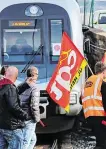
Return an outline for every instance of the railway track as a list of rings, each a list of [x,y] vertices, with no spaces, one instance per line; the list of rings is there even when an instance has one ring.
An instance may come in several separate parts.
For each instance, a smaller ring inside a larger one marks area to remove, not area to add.
[[[37,145],[35,149],[58,149],[57,145],[58,143],[58,139],[53,140],[53,143],[52,144],[44,145],[45,144],[41,145]]]
[[[72,132],[72,133],[65,135],[63,139],[62,137],[62,140],[55,139],[52,144],[40,145],[36,146],[36,149],[92,149],[96,146],[95,145],[96,142],[94,137],[86,136],[86,135],[84,136],[78,133]]]
[[[42,145],[38,145],[37,144],[36,149],[93,149],[95,145],[96,141],[95,142],[95,137],[94,137],[92,132],[89,128],[83,127],[82,126],[76,130],[73,130],[57,134],[57,135],[52,137],[53,136],[49,137],[51,136],[47,137],[46,143],[43,139],[43,141],[44,141]],[[40,142],[39,143],[39,144],[43,142],[42,141]],[[51,142],[50,137],[52,140]],[[38,139],[39,141],[39,138]]]

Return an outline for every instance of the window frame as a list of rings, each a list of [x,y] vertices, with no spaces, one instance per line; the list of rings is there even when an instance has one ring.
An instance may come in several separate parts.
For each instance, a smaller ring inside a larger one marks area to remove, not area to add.
[[[9,25],[9,21],[19,21],[17,20],[12,19],[10,20],[2,20],[1,26],[2,30],[2,33],[1,31],[2,39],[1,37],[2,41],[1,40],[2,44],[1,52],[2,58],[2,64],[3,64],[7,65],[6,64],[10,65],[8,64],[13,65],[11,64],[18,65],[22,65],[27,63],[30,61],[25,62],[27,61],[21,62],[23,61],[19,62],[15,61],[13,62],[9,61],[5,61],[3,57],[4,57],[4,30],[13,30],[11,29],[16,30],[20,29],[23,30],[28,30],[26,29],[31,30],[36,30],[38,28],[39,22],[37,26],[37,23],[36,26],[26,26],[28,27],[24,26],[26,27],[20,26],[11,26]],[[33,21],[37,20],[38,21],[39,20],[40,24],[41,22],[40,29],[40,33],[41,45],[43,42],[43,37],[42,39],[43,33],[43,19],[32,19],[31,20],[29,19],[30,20],[26,19],[27,20],[23,19],[25,21],[32,21],[33,20]],[[42,49],[41,57],[41,61],[36,61],[34,58],[34,62],[33,60],[32,64],[44,64],[44,58],[43,51]],[[4,25],[5,21],[6,23],[4,27]],[[16,53],[15,55],[17,55]]]
[[[48,22],[49,26],[48,24],[49,28],[49,38],[50,36],[49,41],[49,56],[50,64],[57,64],[59,59],[60,55],[54,55],[50,54],[52,53],[51,42],[51,21],[54,20],[58,20],[62,21],[62,33],[63,35],[64,25],[64,19],[62,18],[51,18],[53,19],[48,19]],[[53,56],[56,57],[58,57],[58,60],[57,61],[53,61],[52,58]]]

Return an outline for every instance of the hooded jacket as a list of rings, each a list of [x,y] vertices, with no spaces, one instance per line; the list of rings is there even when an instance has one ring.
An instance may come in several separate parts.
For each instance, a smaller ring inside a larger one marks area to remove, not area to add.
[[[23,127],[24,125],[23,120],[26,120],[28,116],[26,112],[23,111],[20,107],[19,98],[17,90],[15,86],[10,80],[0,76],[0,128],[3,129],[10,129],[12,130]]]

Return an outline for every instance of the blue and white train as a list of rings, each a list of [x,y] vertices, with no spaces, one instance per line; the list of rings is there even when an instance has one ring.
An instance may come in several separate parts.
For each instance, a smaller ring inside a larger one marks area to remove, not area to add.
[[[84,74],[81,77],[79,81],[75,86],[70,94],[70,111],[71,112],[67,113],[60,107],[51,100],[46,91],[46,87],[54,71],[59,58],[61,46],[61,42],[62,36],[63,31],[67,32],[71,39],[83,55],[83,42],[82,23],[81,19],[79,6],[75,0],[4,0],[0,2],[0,65],[12,65],[16,66],[19,70],[19,76],[16,83],[17,84],[21,82],[25,79],[26,74],[25,73],[27,66],[31,65],[35,65],[39,70],[39,77],[37,83],[40,90],[40,106],[41,120],[45,123],[46,127],[42,127],[39,123],[37,129],[37,133],[54,133],[70,129],[74,126],[75,121],[75,117],[79,114],[82,108],[79,102],[79,98],[81,93],[81,87],[85,79]],[[16,47],[20,49],[23,45],[24,50],[17,50]]]

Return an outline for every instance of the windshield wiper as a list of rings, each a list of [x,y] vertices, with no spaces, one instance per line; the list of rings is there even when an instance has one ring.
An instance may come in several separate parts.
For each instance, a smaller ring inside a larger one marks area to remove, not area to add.
[[[33,52],[33,54],[31,58],[22,70],[21,73],[25,73],[29,67],[32,63],[34,59],[35,55],[39,54],[42,50],[43,49],[43,45],[41,45],[39,46],[37,51]]]

